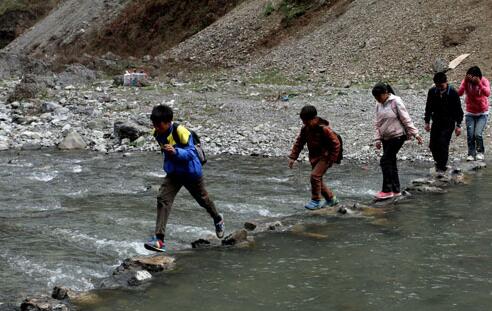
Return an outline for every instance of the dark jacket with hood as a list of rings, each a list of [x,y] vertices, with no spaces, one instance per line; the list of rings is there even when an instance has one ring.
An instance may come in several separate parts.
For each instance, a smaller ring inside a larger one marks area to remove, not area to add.
[[[313,128],[304,125],[301,129],[300,133],[297,137],[290,154],[289,158],[293,160],[297,159],[305,144],[308,146],[309,156],[310,163],[313,165],[322,159],[326,160],[331,163],[333,163],[337,160],[340,150],[340,143],[336,134],[329,126],[329,122],[321,118],[317,117],[318,121],[318,125]]]

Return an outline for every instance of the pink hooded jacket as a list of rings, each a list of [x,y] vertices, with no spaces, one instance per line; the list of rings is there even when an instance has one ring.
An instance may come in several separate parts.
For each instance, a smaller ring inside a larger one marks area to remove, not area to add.
[[[418,130],[414,125],[409,114],[400,97],[390,94],[390,95],[386,102],[382,104],[378,102],[376,105],[376,113],[375,128],[376,126],[375,137],[375,141],[392,139],[406,134],[409,138],[414,137],[418,134]]]
[[[479,114],[483,113],[488,112],[489,108],[489,103],[488,98],[490,95],[490,82],[485,78],[483,76],[478,85],[474,85],[465,81],[465,80],[462,81],[458,91],[458,95],[461,96],[466,93],[465,103],[466,105],[466,112],[474,114]]]

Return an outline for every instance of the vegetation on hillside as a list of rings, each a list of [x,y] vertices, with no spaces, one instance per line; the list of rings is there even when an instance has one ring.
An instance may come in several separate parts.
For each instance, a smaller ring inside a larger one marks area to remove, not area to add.
[[[96,39],[86,47],[89,53],[102,53],[110,51],[123,56],[142,56],[147,54],[156,55],[172,47],[195,34],[210,25],[244,0],[143,0],[129,4],[118,18],[112,22],[98,34]]]
[[[0,0],[0,49],[2,48],[32,26],[39,20],[51,11],[51,9],[57,5],[60,0]]]

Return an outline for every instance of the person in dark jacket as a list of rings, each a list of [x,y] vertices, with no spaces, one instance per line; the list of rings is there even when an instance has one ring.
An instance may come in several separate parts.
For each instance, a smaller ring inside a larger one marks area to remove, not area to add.
[[[217,212],[214,202],[210,199],[206,190],[202,174],[202,166],[195,148],[193,138],[190,131],[181,125],[177,126],[172,122],[173,118],[173,110],[167,105],[154,106],[150,117],[154,127],[154,137],[159,144],[164,157],[164,169],[167,174],[157,196],[157,212],[155,232],[155,236],[143,245],[149,250],[164,252],[165,248],[164,240],[166,227],[174,199],[179,191],[183,186],[187,189],[200,206],[204,207],[209,214],[213,219],[217,237],[221,239],[224,235],[224,219],[222,215]],[[173,135],[173,131],[176,131],[177,135]],[[180,141],[175,141],[175,137]]]
[[[450,142],[453,132],[458,136],[461,134],[461,124],[463,120],[463,112],[461,105],[460,98],[457,91],[452,86],[448,84],[446,73],[440,72],[435,74],[433,80],[435,84],[428,92],[425,113],[425,130],[430,133],[430,141],[429,146],[435,162],[436,174],[443,174],[447,169]]]
[[[338,200],[329,187],[323,183],[323,176],[326,172],[336,161],[339,155],[340,149],[340,143],[338,137],[330,127],[328,121],[317,116],[317,111],[314,106],[308,105],[303,107],[300,113],[300,117],[304,125],[301,130],[292,148],[288,164],[289,168],[292,168],[303,148],[307,143],[309,154],[309,160],[312,166],[311,179],[311,201],[304,207],[311,210],[329,206],[334,206],[340,202]],[[322,195],[325,199],[324,205],[321,202]]]

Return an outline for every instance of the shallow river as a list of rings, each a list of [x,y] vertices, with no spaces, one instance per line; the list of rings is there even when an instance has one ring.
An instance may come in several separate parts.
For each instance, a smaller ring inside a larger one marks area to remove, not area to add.
[[[491,173],[485,170],[473,177],[470,185],[454,188],[449,193],[440,195],[419,195],[387,211],[376,219],[347,217],[306,217],[302,206],[308,199],[308,164],[288,171],[285,160],[244,157],[213,158],[205,169],[209,190],[220,211],[225,214],[227,230],[240,228],[245,220],[296,214],[307,223],[307,231],[319,234],[315,238],[289,233],[272,233],[257,237],[256,247],[248,250],[203,250],[179,257],[178,270],[160,275],[144,288],[103,292],[97,304],[80,306],[82,310],[317,310],[487,310],[492,299],[492,212],[489,208],[491,199]],[[0,239],[2,247],[0,254],[0,302],[18,300],[28,295],[48,293],[54,285],[61,285],[80,290],[92,289],[98,278],[109,275],[122,259],[139,254],[148,254],[141,244],[152,234],[155,218],[155,188],[163,177],[159,154],[107,155],[88,153],[25,152],[18,153],[0,153]],[[195,204],[189,195],[183,190],[176,200],[168,227],[169,252],[189,247],[190,242],[213,233],[213,226],[205,211]],[[329,182],[341,199],[367,200],[380,186],[380,173],[376,163],[367,167],[342,165],[329,172]],[[425,167],[402,166],[402,184],[425,174]]]

